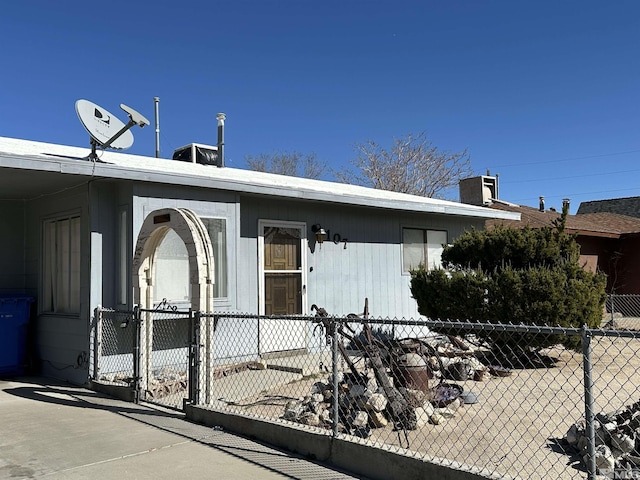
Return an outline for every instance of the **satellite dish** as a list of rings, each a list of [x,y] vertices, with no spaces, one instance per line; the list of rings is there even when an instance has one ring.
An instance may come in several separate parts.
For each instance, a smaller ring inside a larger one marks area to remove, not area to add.
[[[96,149],[97,145],[103,149],[110,148],[121,150],[127,149],[131,147],[134,141],[130,128],[135,125],[142,127],[149,125],[149,121],[139,113],[133,109],[123,104],[119,106],[129,115],[129,122],[125,124],[112,114],[103,108],[87,100],[81,99],[76,102],[75,108],[80,121],[91,137],[90,142],[93,149],[88,159],[97,160]]]

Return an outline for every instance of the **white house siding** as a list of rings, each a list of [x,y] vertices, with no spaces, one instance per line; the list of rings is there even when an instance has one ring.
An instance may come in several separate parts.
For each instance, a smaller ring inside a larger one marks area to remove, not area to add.
[[[365,298],[369,298],[369,309],[372,316],[418,318],[417,306],[410,293],[409,286],[410,276],[402,273],[401,250],[401,228],[407,226],[448,231],[450,242],[467,229],[474,227],[481,229],[484,221],[445,215],[401,212],[371,208],[330,204],[317,202],[284,200],[253,196],[241,196],[241,228],[238,270],[244,273],[243,297],[238,299],[240,311],[256,312],[258,305],[257,250],[257,227],[259,219],[306,222],[308,242],[306,250],[308,266],[307,309],[314,303],[325,308],[333,314],[361,313]],[[317,223],[330,232],[330,237],[338,233],[341,239],[347,238],[346,249],[344,243],[335,244],[329,237],[322,246],[315,244],[311,226]]]
[[[180,187],[169,187],[165,185],[143,184],[135,184],[133,194],[133,204],[132,245],[136,243],[137,235],[145,218],[152,212],[161,208],[186,208],[191,210],[201,217],[226,218],[227,240],[228,277],[228,287],[227,298],[214,300],[214,309],[222,311],[237,310],[237,271],[235,267],[237,254],[237,238],[239,234],[237,195],[231,192],[223,192],[210,189],[199,189]]]

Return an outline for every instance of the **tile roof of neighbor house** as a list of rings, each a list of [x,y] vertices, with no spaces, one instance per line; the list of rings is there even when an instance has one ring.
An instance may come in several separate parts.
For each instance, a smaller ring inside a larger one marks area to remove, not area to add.
[[[623,235],[640,233],[640,218],[637,218],[619,214],[602,212],[598,213],[571,215],[567,216],[566,228],[568,232],[588,236],[619,238]],[[494,209],[521,213],[521,220],[517,221],[509,220],[490,220],[486,222],[488,227],[498,224],[510,225],[520,227],[526,225],[536,228],[547,226],[553,226],[553,222],[559,219],[561,214],[556,211],[549,210],[541,211],[535,208],[511,204],[504,202],[494,202],[490,207]]]
[[[109,151],[101,152],[100,162],[87,161],[90,149],[0,137],[0,167],[30,172],[53,172],[83,176],[84,181],[88,178],[105,178],[124,179],[225,190],[251,194],[266,195],[381,208],[386,209],[445,214],[482,218],[500,218],[510,220],[518,219],[520,214],[459,203],[345,184],[258,172],[227,167],[223,168],[187,162],[126,154]],[[0,198],[9,198],[14,187],[5,175],[0,175]]]
[[[585,214],[607,212],[620,214],[635,217],[640,217],[640,196],[631,197],[611,199],[583,202],[581,203],[578,210],[577,214]]]

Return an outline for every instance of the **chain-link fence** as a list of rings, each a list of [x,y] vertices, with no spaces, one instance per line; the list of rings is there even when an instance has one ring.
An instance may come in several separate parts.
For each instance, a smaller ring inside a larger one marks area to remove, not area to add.
[[[289,317],[144,311],[133,313],[108,311],[96,316],[103,327],[97,329],[94,364],[97,377],[112,382],[127,382],[136,377],[143,398],[179,407],[185,399],[207,407],[300,426],[326,434],[410,454],[478,468],[495,475],[537,479],[596,478],[596,472],[614,478],[640,478],[640,340],[640,332],[618,329],[587,330],[517,325],[324,317]],[[130,338],[139,324],[140,346]]]
[[[615,294],[611,294],[607,296],[606,305],[606,311],[603,320],[606,327],[613,328],[623,329],[640,330],[640,295],[630,294],[621,295]]]
[[[216,349],[222,353],[212,383],[212,404],[218,408],[262,418],[295,423],[379,445],[477,467],[498,475],[528,478],[587,478],[589,469],[613,476],[627,475],[638,456],[635,428],[640,427],[640,394],[637,373],[640,334],[633,332],[427,321],[423,322],[326,318],[286,318],[216,315]],[[564,348],[558,341],[573,345],[573,349]],[[234,344],[242,345],[241,351],[235,350]]]

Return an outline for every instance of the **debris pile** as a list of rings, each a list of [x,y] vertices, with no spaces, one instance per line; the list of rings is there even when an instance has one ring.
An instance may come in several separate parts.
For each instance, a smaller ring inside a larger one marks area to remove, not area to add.
[[[491,368],[484,365],[474,356],[475,352],[456,338],[455,343],[446,337],[432,337],[427,340],[413,338],[387,342],[373,341],[374,336],[369,332],[364,336],[369,340],[363,341],[348,337],[360,350],[366,360],[364,368],[357,368],[345,349],[339,344],[340,350],[349,368],[349,372],[339,372],[336,379],[338,397],[337,430],[364,438],[370,437],[372,429],[383,428],[391,423],[395,430],[415,430],[430,424],[439,425],[456,416],[465,403],[476,403],[477,397],[469,392],[465,393],[462,386],[444,381],[486,380],[490,375]],[[285,407],[282,418],[307,425],[330,428],[334,426],[334,379],[330,375],[326,381],[316,382],[304,398],[289,401]],[[365,333],[368,327],[365,323]]]
[[[356,376],[349,373],[338,373],[336,380],[338,384],[338,431],[365,438],[370,437],[372,429],[385,427],[392,421],[397,428],[409,430],[419,429],[430,423],[436,425],[444,423],[448,419],[454,417],[464,402],[460,396],[462,388],[452,388],[454,393],[447,395],[446,388],[437,388],[426,391],[412,388],[401,387],[397,388],[398,395],[407,403],[401,413],[390,408],[390,402],[384,389],[379,386],[374,374],[371,370],[369,373]],[[308,395],[302,399],[289,401],[285,407],[282,418],[306,425],[332,428],[334,416],[334,400],[333,379],[330,375],[325,382],[317,382],[312,386]],[[388,377],[390,384],[394,383],[393,377]]]
[[[145,393],[147,398],[156,400],[167,396],[186,391],[188,382],[186,371],[181,371],[168,367],[163,367],[153,371],[153,376],[150,381],[147,389]]]
[[[597,470],[600,475],[611,475],[625,470],[631,475],[640,475],[640,401],[619,411],[605,414],[601,413],[595,416],[595,461]],[[569,445],[579,451],[584,463],[588,462],[588,440],[584,423],[577,423],[570,427],[565,438]],[[629,475],[627,478],[636,478]]]

